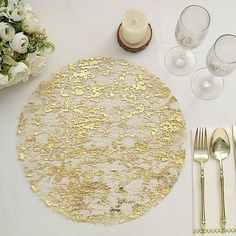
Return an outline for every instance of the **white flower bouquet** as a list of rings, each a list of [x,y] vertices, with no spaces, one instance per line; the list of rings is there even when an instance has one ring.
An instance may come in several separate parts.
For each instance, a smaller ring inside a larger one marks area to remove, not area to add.
[[[54,49],[54,45],[48,41],[45,31],[41,26],[39,18],[32,11],[31,7],[22,0],[0,0],[0,89],[19,83],[21,81],[25,82],[31,77],[39,75],[46,63],[46,54],[52,52]]]

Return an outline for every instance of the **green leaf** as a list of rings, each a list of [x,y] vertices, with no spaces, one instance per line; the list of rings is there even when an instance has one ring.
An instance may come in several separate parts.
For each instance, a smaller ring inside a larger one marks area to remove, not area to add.
[[[9,56],[5,55],[4,54],[2,58],[4,63],[8,65],[14,66],[17,65],[17,62]]]
[[[16,52],[15,61],[19,62],[25,60],[28,54],[28,53],[21,54],[17,53]]]
[[[37,43],[37,49],[38,51],[42,51],[49,50],[51,52],[52,52],[56,49],[55,48],[54,44],[48,41],[47,42],[47,37],[45,37],[45,38]]]
[[[5,0],[0,0],[0,7],[4,7],[8,5],[4,5],[6,4]]]
[[[11,66],[3,63],[1,63],[1,68],[0,73],[4,75],[9,75],[7,76],[11,77],[9,73],[9,70]]]
[[[22,23],[23,22],[11,22],[11,24],[14,28],[16,32],[16,33],[22,31],[21,27]]]
[[[8,0],[0,0],[0,7],[7,7],[8,5]]]
[[[3,52],[3,54],[11,57],[11,56],[14,52],[10,47],[9,45],[5,45],[5,47],[1,47],[1,43],[0,46],[0,48]]]

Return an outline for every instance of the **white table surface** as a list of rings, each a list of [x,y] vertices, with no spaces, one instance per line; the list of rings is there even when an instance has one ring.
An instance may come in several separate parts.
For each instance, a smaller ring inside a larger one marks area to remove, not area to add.
[[[190,88],[190,81],[191,75],[184,77],[174,77],[165,69],[163,61],[164,55],[169,49],[177,44],[174,37],[174,29],[181,10],[187,5],[198,4],[207,8],[211,14],[212,20],[209,32],[204,42],[195,51],[197,58],[197,69],[204,66],[206,53],[217,37],[225,33],[231,33],[236,34],[236,0],[230,0],[225,1],[219,0],[198,1],[186,0],[135,0],[131,1],[123,0],[57,0],[52,1],[44,0],[29,0],[47,30],[50,40],[56,43],[56,52],[49,56],[47,67],[41,76],[24,84],[0,91],[0,236],[65,236],[81,235],[86,236],[148,236],[187,236],[192,235],[192,206],[191,163],[189,132],[192,127],[201,125],[215,127],[230,127],[232,123],[236,123],[236,108],[234,104],[236,96],[236,72],[226,77],[224,93],[219,99],[209,102],[199,100],[193,94]],[[134,63],[145,67],[161,77],[172,90],[179,102],[186,119],[188,131],[187,152],[186,161],[177,183],[168,196],[156,207],[142,217],[127,223],[111,226],[93,225],[66,220],[63,216],[46,207],[31,190],[25,178],[17,157],[15,146],[16,142],[16,129],[18,121],[18,117],[30,94],[41,81],[50,77],[53,71],[75,60],[95,56],[111,56],[117,58],[124,58]],[[153,40],[147,49],[140,53],[136,54],[129,53],[120,48],[116,41],[116,31],[125,10],[131,8],[140,8],[146,13],[153,28]]]

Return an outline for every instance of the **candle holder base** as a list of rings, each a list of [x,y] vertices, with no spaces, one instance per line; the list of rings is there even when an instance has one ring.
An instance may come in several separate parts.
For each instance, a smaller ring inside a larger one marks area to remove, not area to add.
[[[135,53],[143,50],[148,46],[152,38],[152,29],[150,24],[148,24],[148,28],[145,36],[143,40],[140,42],[136,44],[131,44],[125,41],[122,35],[122,24],[121,22],[117,31],[117,39],[119,44],[124,50]]]

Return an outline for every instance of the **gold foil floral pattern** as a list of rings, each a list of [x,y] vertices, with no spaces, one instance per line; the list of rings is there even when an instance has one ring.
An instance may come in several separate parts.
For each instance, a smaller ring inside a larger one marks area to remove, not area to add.
[[[185,135],[185,122],[176,100],[169,89],[155,76],[143,68],[131,64],[126,61],[100,57],[76,62],[55,73],[51,80],[42,82],[30,98],[28,103],[21,114],[18,129],[18,147],[19,157],[31,187],[47,205],[55,209],[70,219],[81,222],[100,223],[106,224],[119,223],[134,219],[144,214],[152,207],[158,204],[170,191],[177,179],[185,158],[183,143]]]

